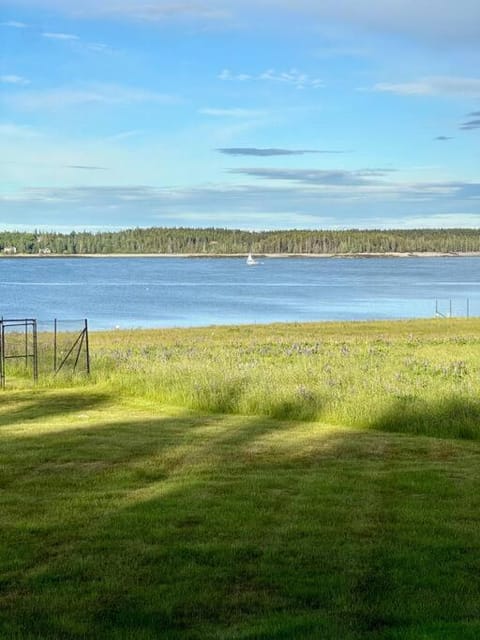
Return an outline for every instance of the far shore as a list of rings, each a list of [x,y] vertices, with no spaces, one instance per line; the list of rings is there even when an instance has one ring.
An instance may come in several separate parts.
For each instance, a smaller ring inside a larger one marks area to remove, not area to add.
[[[329,258],[424,258],[447,257],[480,257],[480,252],[370,252],[366,253],[324,253],[320,254],[300,253],[255,253],[255,258],[275,259],[298,258],[314,259]],[[127,253],[69,254],[57,254],[53,253],[47,254],[27,254],[23,253],[9,254],[0,253],[0,258],[11,259],[26,258],[31,259],[66,258],[246,258],[248,253],[234,253],[230,254],[210,253]]]

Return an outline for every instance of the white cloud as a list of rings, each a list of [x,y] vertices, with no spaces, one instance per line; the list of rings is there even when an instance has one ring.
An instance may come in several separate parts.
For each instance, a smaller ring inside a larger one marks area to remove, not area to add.
[[[436,76],[421,79],[413,82],[385,83],[379,83],[373,86],[374,91],[392,93],[400,95],[436,96],[469,97],[480,97],[480,78],[457,77],[451,76]]]
[[[477,46],[480,41],[480,3],[476,0],[434,0],[383,0],[241,0],[161,0],[84,0],[80,3],[75,0],[16,0],[15,5],[57,10],[74,17],[114,17],[129,20],[156,22],[175,19],[193,20],[210,23],[246,26],[262,22],[268,25],[285,20],[290,22],[298,17],[310,25],[341,24],[358,29],[385,34],[396,33],[444,47],[456,45],[463,46],[467,43]]]
[[[18,85],[26,85],[30,83],[31,82],[27,79],[21,76],[13,75],[0,75],[0,82],[2,83]]]
[[[18,125],[11,123],[0,123],[0,137],[19,138],[28,138],[37,137],[41,135],[38,131],[27,125]]]
[[[11,96],[5,96],[5,100],[15,108],[25,110],[48,109],[55,110],[83,105],[102,105],[127,104],[151,102],[161,104],[174,104],[180,102],[178,97],[137,88],[114,85],[92,85],[84,88],[57,88],[34,91],[27,91]]]
[[[259,110],[240,108],[204,108],[200,109],[199,113],[210,116],[215,117],[238,118],[257,118],[266,116],[267,112],[263,110]]]
[[[42,32],[42,37],[52,40],[71,44],[77,50],[89,51],[95,53],[111,54],[114,53],[114,49],[105,43],[99,42],[83,42],[79,36],[72,34],[57,32]]]
[[[13,28],[22,29],[27,27],[28,25],[22,22],[11,20],[9,21],[2,22],[1,21],[0,26],[10,27]]]
[[[409,216],[405,218],[394,221],[389,221],[389,228],[415,229],[422,228],[429,228],[433,229],[446,228],[477,228],[480,223],[480,219],[479,215],[475,214],[459,212],[452,212],[444,214],[433,214],[426,218],[423,216]],[[379,219],[379,224],[385,229],[385,220]]]
[[[364,30],[385,33],[395,33],[417,38],[440,45],[458,44],[463,45],[467,42],[477,44],[480,39],[480,3],[476,0],[436,0],[432,4],[432,0],[321,0],[275,0],[275,4],[268,0],[256,0],[261,5],[265,5],[278,11],[283,9],[287,12],[296,13],[304,12],[310,15],[310,19],[327,20],[350,25]]]
[[[361,58],[370,57],[371,53],[368,49],[350,46],[327,46],[314,51],[314,56],[321,59],[336,58]]]
[[[291,85],[298,89],[311,88],[319,88],[324,86],[323,81],[319,78],[313,77],[296,69],[292,69],[288,71],[278,72],[272,68],[258,74],[242,73],[235,73],[228,69],[223,69],[218,76],[219,79],[226,81],[238,81],[242,82],[249,81],[267,81]]]
[[[245,81],[249,80],[254,79],[254,76],[247,74],[233,74],[229,69],[224,69],[218,76],[219,79],[224,80],[228,80]]]
[[[106,141],[119,141],[133,137],[139,136],[144,132],[141,130],[135,129],[137,130],[133,130],[123,131],[113,135],[111,135],[105,138]]]
[[[168,1],[166,2],[159,1],[146,4],[135,2],[116,3],[113,5],[105,3],[104,10],[106,14],[115,15],[131,18],[142,21],[155,22],[171,19],[184,19],[223,20],[230,17],[230,11],[220,7],[213,7],[200,3],[183,3]]]
[[[46,232],[50,232],[54,231],[67,233],[73,231],[77,231],[81,232],[88,231],[105,231],[120,230],[125,227],[115,225],[73,224],[56,224],[49,223],[45,224],[39,223],[32,224],[24,223],[2,223],[1,229],[7,231],[16,231],[14,232],[25,231],[42,230]]]
[[[74,41],[79,40],[79,37],[73,34],[62,33],[48,32],[43,32],[45,33],[41,33],[42,37],[50,39],[66,41]]]
[[[307,87],[318,88],[324,86],[322,81],[318,78],[311,78],[308,74],[300,72],[295,69],[293,69],[287,72],[277,72],[273,69],[270,69],[260,74],[259,79],[289,84],[301,89]]]
[[[113,48],[108,45],[104,43],[100,43],[96,42],[97,43],[87,43],[84,45],[86,50],[91,51],[95,53],[100,53],[111,54],[115,52]]]
[[[188,1],[172,0],[101,0],[82,0],[81,4],[74,0],[16,0],[17,5],[43,9],[56,10],[72,17],[82,18],[94,16],[155,23],[170,20],[185,20],[222,22],[230,19],[235,8],[235,1],[230,8],[230,0],[225,1],[199,0]]]

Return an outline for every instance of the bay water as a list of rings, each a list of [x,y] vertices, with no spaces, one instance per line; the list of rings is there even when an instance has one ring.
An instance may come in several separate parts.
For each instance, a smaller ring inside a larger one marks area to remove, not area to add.
[[[390,319],[432,317],[436,314],[460,316],[480,315],[480,257],[380,258],[262,258],[256,266],[247,266],[244,258],[114,257],[90,258],[15,258],[0,259],[0,318],[35,318],[39,320],[88,318],[91,329],[150,327],[199,326],[203,325],[305,321]]]

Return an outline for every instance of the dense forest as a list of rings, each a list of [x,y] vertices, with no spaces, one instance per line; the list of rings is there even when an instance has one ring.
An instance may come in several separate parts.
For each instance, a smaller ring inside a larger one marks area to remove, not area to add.
[[[198,229],[190,228],[137,228],[112,232],[72,232],[67,234],[52,232],[0,232],[0,253],[38,254],[106,254],[113,253],[206,254],[241,254],[251,251],[257,254],[279,253],[286,254],[308,254],[402,252],[480,252],[480,230],[469,229],[403,230],[361,230],[323,231],[299,230],[251,232],[247,231],[215,228]]]

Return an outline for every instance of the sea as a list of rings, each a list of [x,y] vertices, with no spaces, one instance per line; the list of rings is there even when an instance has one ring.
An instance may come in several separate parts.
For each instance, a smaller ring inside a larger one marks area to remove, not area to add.
[[[19,258],[0,258],[0,319],[34,318],[41,322],[49,322],[55,318],[67,322],[87,318],[91,329],[177,327],[282,322],[294,322],[480,316],[480,257],[259,258],[256,266],[248,266],[244,258],[111,257]]]

